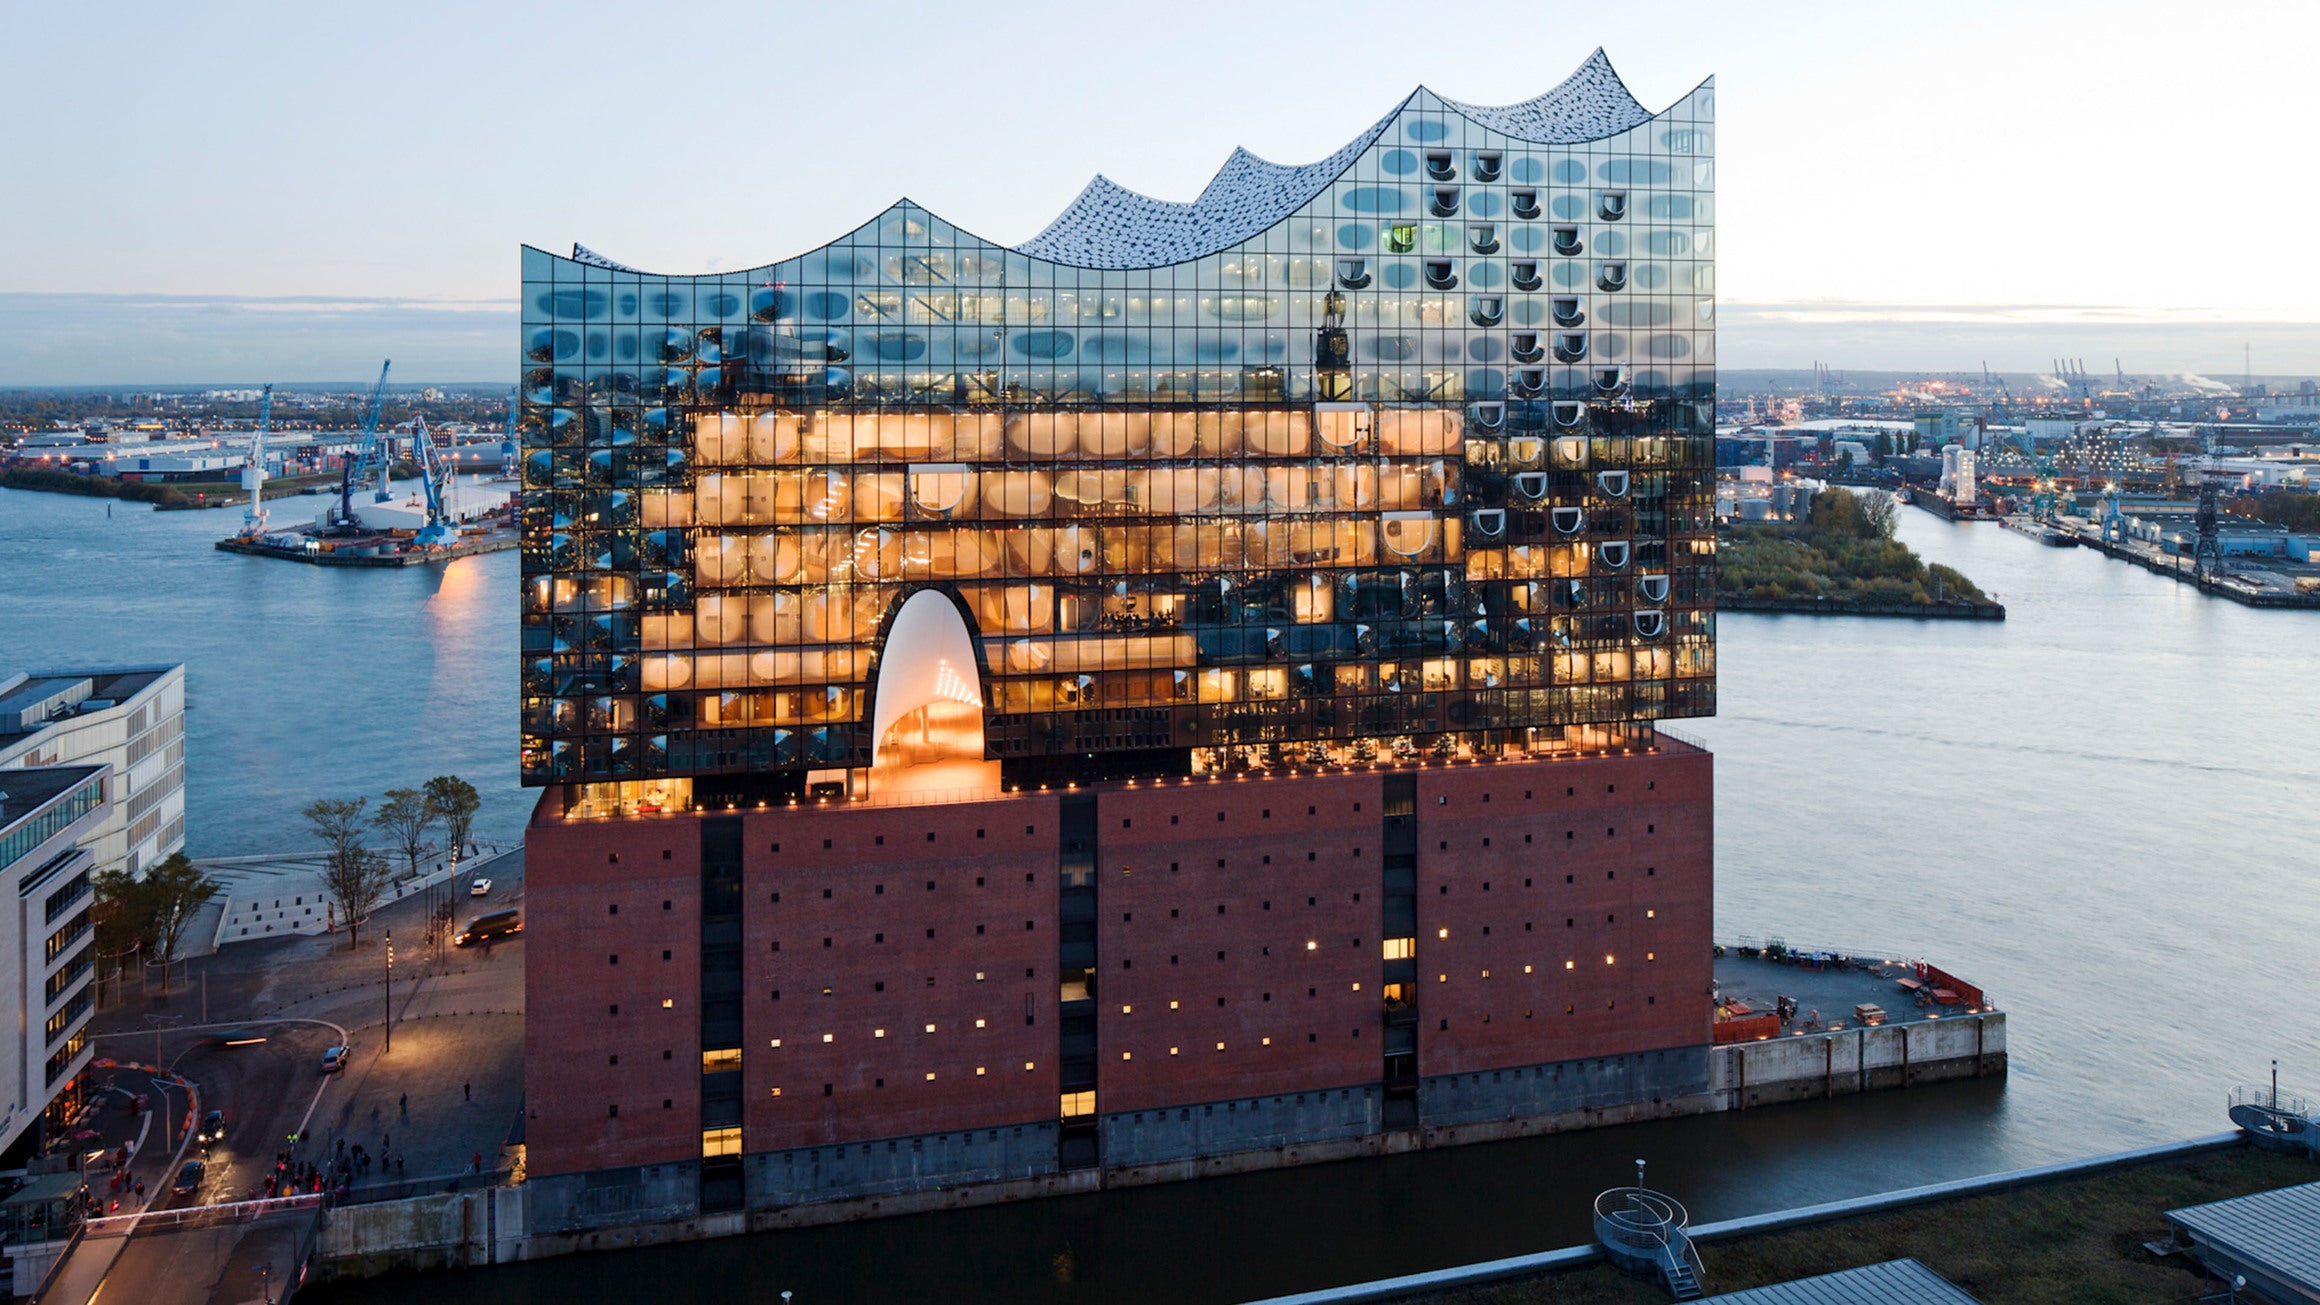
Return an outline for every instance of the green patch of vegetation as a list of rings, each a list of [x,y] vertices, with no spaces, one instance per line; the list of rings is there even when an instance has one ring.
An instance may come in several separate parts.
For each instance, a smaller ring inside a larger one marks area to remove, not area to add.
[[[1986,603],[1989,598],[1963,574],[1939,563],[1929,564],[1893,537],[1895,509],[1893,499],[1881,494],[1858,494],[1832,487],[1815,494],[1805,520],[1790,523],[1734,524],[1719,531],[1719,596],[1743,599],[1802,599],[1861,605],[1895,604]]]
[[[2141,1247],[2145,1240],[2167,1240],[2164,1211],[2311,1181],[2312,1162],[2244,1146],[2099,1174],[1781,1232],[1700,1244],[1710,1292],[1736,1291],[1911,1256],[1989,1305],[2083,1305],[2087,1302],[2185,1302],[2209,1289],[2186,1256],[2155,1257]],[[1406,1298],[1441,1305],[1661,1305],[1668,1295],[1658,1282],[1596,1266],[1461,1291]]]
[[[183,493],[167,485],[123,480],[111,477],[19,467],[0,469],[0,487],[96,497],[109,497],[158,505],[174,505],[188,501]]]

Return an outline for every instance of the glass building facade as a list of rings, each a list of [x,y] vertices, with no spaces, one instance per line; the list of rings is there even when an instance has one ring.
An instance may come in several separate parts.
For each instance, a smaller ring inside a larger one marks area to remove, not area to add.
[[[1386,760],[1617,749],[1714,707],[1712,453],[1714,338],[1712,83],[1655,116],[1638,107],[1599,53],[1558,89],[1518,106],[1464,106],[1420,89],[1330,160],[1288,168],[1238,152],[1196,202],[1163,204],[1098,180],[1040,236],[1010,248],[973,236],[905,200],[826,247],[745,273],[650,276],[589,253],[522,252],[523,778],[604,813],[877,789],[881,774],[921,768],[953,787]]]

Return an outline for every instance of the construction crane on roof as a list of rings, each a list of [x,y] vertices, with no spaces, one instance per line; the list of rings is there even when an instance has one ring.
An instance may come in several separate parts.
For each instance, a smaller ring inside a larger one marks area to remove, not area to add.
[[[383,403],[383,393],[391,367],[391,359],[385,361],[370,398],[356,448],[348,453],[343,460],[339,524],[347,528],[359,524],[354,509],[354,492],[358,484],[367,483],[375,468],[378,485],[374,501],[383,502],[389,499],[389,460],[379,439],[378,430]]]
[[[249,491],[250,501],[245,513],[242,539],[255,539],[264,532],[268,517],[262,498],[262,486],[267,478],[265,467],[266,439],[269,427],[272,385],[268,384],[262,389],[261,408],[255,433],[241,475],[242,486]]]

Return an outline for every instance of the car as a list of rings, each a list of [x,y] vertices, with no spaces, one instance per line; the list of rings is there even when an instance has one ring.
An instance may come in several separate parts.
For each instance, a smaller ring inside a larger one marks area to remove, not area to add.
[[[485,897],[492,891],[493,881],[488,878],[477,878],[472,883],[470,890],[471,897]]]
[[[344,1068],[351,1054],[350,1048],[343,1044],[330,1047],[322,1054],[321,1069],[323,1073],[336,1073]]]
[[[181,1196],[189,1196],[198,1193],[202,1185],[204,1174],[204,1163],[198,1160],[184,1162],[173,1187],[174,1193]]]
[[[241,1028],[229,1028],[209,1034],[208,1040],[212,1045],[229,1048],[262,1044],[269,1040],[267,1035],[253,1030]]]
[[[454,939],[455,945],[463,947],[486,944],[500,938],[511,937],[522,932],[523,925],[519,911],[511,908],[492,912],[474,918]]]
[[[213,1109],[206,1114],[197,1135],[197,1142],[206,1145],[223,1140],[225,1133],[225,1118],[222,1111]]]

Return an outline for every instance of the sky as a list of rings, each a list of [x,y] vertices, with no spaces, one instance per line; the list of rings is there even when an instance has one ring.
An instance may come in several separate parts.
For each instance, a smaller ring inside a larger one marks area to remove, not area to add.
[[[981,3],[436,4],[409,0],[390,6],[219,4],[10,5],[10,68],[1,78],[0,385],[358,380],[391,353],[399,379],[485,382],[513,373],[518,246],[567,250],[575,239],[627,264],[672,274],[757,266],[828,241],[906,195],[971,231],[1011,244],[1037,233],[1097,171],[1156,197],[1191,199],[1236,144],[1284,164],[1326,157],[1422,83],[1455,100],[1506,104],[1547,90],[1601,45],[1646,107],[1661,109],[1713,74],[1718,86],[1720,357],[1725,367],[2045,371],[2055,356],[2084,358],[2091,371],[2239,373],[2245,343],[2259,375],[2320,374],[2320,262],[2306,249],[2320,181],[2307,156],[2309,53],[2320,41],[2320,4],[2252,2],[1622,3]]]

